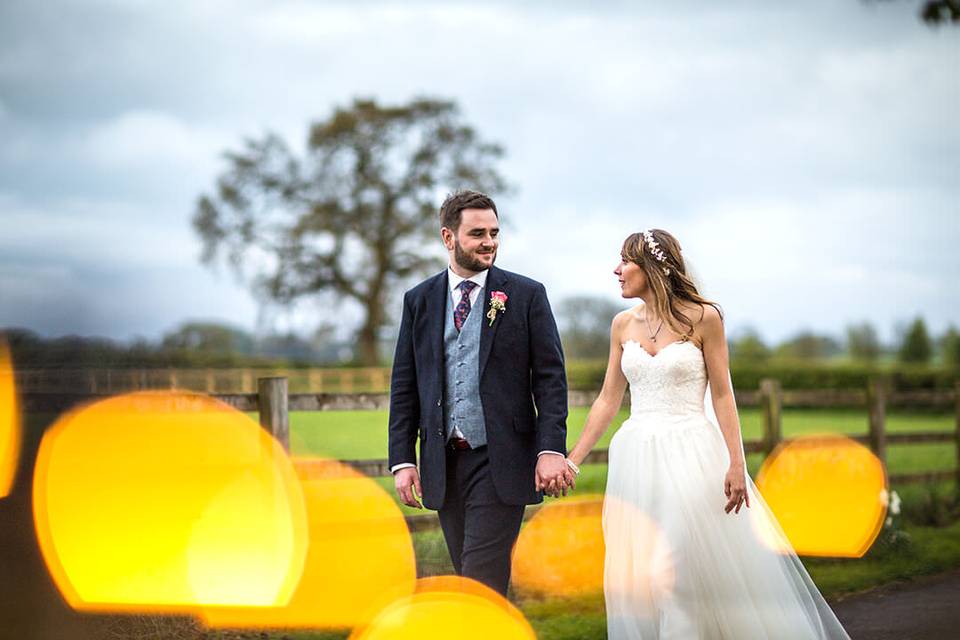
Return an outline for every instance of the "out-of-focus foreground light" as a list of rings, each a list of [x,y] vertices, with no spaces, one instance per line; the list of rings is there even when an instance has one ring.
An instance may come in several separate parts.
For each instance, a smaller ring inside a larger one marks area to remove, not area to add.
[[[429,578],[418,581],[416,593],[395,601],[379,613],[371,624],[354,630],[349,640],[445,640],[452,637],[461,640],[533,640],[537,637],[521,612],[500,595],[484,586],[464,578],[446,576],[439,578]]]
[[[307,519],[302,491],[291,463],[280,445],[249,417],[211,398],[184,392],[142,392],[107,399],[73,411],[60,418],[43,437],[38,454],[33,489],[34,515],[41,552],[58,588],[73,608],[84,610],[195,612],[202,606],[267,606],[287,603],[301,575],[307,548]]]
[[[294,465],[303,489],[309,524],[309,548],[301,579],[293,596],[285,607],[213,609],[204,610],[203,619],[211,627],[274,627],[349,628],[369,623],[378,612],[395,599],[411,595],[416,581],[416,562],[412,541],[402,513],[393,498],[371,479],[348,466],[332,459],[294,459]]]
[[[0,338],[0,498],[7,496],[11,491],[18,465],[21,436],[20,419],[11,354],[6,343]]]
[[[803,436],[783,443],[765,460],[755,483],[794,550],[800,555],[842,557],[860,557],[869,549],[879,532],[886,512],[885,502],[886,476],[883,464],[868,448],[846,437],[835,435]],[[778,533],[759,528],[757,533],[774,548],[779,550]]]
[[[589,495],[571,499],[546,503],[523,527],[513,553],[512,578],[515,588],[524,592],[565,596],[603,591],[604,555],[605,548],[601,520],[603,505],[602,497]]]

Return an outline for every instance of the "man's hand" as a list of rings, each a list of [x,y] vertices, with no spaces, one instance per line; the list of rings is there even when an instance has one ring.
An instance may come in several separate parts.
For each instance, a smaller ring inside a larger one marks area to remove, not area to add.
[[[416,508],[423,508],[420,502],[422,494],[420,479],[418,471],[415,467],[408,467],[397,470],[394,475],[395,479],[395,486],[398,494],[401,500],[405,505]]]
[[[575,478],[573,473],[567,465],[563,455],[549,453],[545,453],[539,456],[535,473],[535,490],[544,492],[553,497],[565,496],[568,489],[572,490],[575,486]]]

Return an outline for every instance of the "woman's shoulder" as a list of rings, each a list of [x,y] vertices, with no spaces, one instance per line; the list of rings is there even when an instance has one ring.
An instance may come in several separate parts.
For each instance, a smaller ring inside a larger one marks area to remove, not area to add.
[[[614,334],[622,331],[633,321],[641,317],[638,310],[642,309],[642,305],[632,308],[623,310],[619,312],[613,317],[611,327]]]

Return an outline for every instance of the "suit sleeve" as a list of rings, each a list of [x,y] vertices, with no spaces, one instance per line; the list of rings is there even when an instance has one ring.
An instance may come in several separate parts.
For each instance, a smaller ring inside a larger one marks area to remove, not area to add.
[[[416,464],[416,441],[419,431],[420,409],[412,335],[413,318],[409,291],[404,297],[401,323],[394,358],[391,380],[389,418],[388,422],[389,462],[390,468],[403,463]]]
[[[566,454],[566,429],[568,392],[563,351],[555,320],[543,284],[538,284],[529,309],[531,380],[532,391],[537,411],[537,426],[536,433],[538,450]]]

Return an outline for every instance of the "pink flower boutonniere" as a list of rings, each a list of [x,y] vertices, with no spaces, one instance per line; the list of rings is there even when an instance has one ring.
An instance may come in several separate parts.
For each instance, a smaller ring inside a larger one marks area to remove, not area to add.
[[[508,298],[507,294],[501,291],[493,291],[491,293],[490,308],[486,316],[489,320],[489,326],[492,326],[497,317],[497,313],[501,311],[505,312]]]

